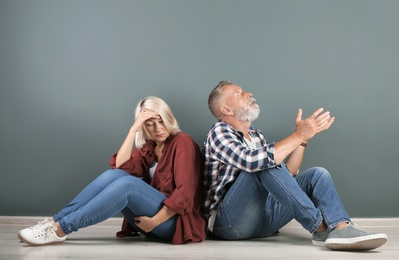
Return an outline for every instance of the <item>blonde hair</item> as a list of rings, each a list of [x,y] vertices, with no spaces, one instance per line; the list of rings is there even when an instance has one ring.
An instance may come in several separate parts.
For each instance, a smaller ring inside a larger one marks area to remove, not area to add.
[[[166,102],[159,98],[153,96],[149,96],[140,101],[137,106],[135,110],[135,119],[137,119],[139,113],[144,109],[153,111],[160,115],[164,123],[166,128],[170,133],[170,134],[174,135],[181,131],[179,127],[178,123],[169,107]],[[135,146],[140,150],[149,139],[142,127],[136,134],[135,139]]]

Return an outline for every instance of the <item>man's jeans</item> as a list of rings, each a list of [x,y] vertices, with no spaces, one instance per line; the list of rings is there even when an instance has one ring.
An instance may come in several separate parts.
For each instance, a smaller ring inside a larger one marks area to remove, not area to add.
[[[293,219],[297,220],[301,225],[311,233],[315,232],[323,220],[330,231],[341,222],[350,222],[350,218],[346,212],[338,195],[328,170],[319,167],[311,168],[294,177],[288,171],[284,163],[280,167],[252,173],[241,172],[225,196],[222,203],[217,212],[213,233],[219,238],[224,239],[235,240],[269,236],[273,234]]]
[[[118,212],[122,212],[132,226],[139,231],[148,236],[161,238],[167,240],[171,240],[175,231],[175,218],[171,218],[154,229],[151,233],[147,234],[139,229],[134,222],[134,217],[139,216],[154,216],[163,206],[163,201],[167,197],[140,179],[132,176],[124,171],[117,169],[112,169],[104,172],[91,183],[69,204],[54,216],[54,220],[59,223],[63,231],[68,234],[77,230],[103,221],[113,216]]]

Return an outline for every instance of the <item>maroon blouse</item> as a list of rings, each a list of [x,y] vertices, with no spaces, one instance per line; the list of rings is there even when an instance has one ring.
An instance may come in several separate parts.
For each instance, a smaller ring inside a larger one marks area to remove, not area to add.
[[[205,218],[203,214],[202,208],[204,196],[204,191],[202,177],[202,155],[197,145],[194,141],[187,133],[179,132],[178,134],[169,136],[166,140],[162,155],[159,159],[153,178],[151,180],[149,174],[149,169],[155,158],[154,148],[156,143],[150,140],[146,143],[142,149],[135,148],[132,152],[131,158],[119,167],[115,167],[116,154],[111,158],[110,163],[111,167],[121,169],[129,173],[134,176],[139,177],[156,189],[161,192],[167,197],[163,202],[165,206],[176,213],[176,229],[172,241],[173,244],[180,244],[194,242],[199,242],[205,239],[206,235],[205,228]],[[130,224],[124,218],[121,233],[132,229]]]

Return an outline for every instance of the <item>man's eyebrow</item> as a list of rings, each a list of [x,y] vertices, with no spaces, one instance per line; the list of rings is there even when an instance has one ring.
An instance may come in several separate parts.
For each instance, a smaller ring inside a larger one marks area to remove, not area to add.
[[[242,92],[243,91],[241,87],[237,87],[235,91],[236,92]]]

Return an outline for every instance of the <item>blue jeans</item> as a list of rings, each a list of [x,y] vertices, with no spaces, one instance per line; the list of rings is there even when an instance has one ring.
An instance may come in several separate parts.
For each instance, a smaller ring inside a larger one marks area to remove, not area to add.
[[[134,177],[122,170],[116,169],[111,169],[103,173],[87,186],[71,203],[67,205],[60,211],[54,215],[54,220],[59,223],[62,230],[67,234],[76,231],[81,228],[96,224],[109,218],[122,211],[125,216],[133,227],[147,236],[160,238],[166,240],[171,241],[175,231],[175,218],[173,217],[158,226],[150,233],[146,233],[138,228],[134,222],[134,216],[154,216],[163,206],[163,202],[166,196],[138,178]]]
[[[314,233],[323,220],[330,231],[341,222],[350,222],[350,218],[346,212],[338,195],[329,172],[323,168],[317,167],[311,168],[294,177],[288,172],[284,163],[279,167],[253,173],[241,172],[226,194],[221,205],[218,209],[214,226],[213,233],[219,238],[224,239],[235,240],[269,236],[275,233],[294,218],[310,233]]]

